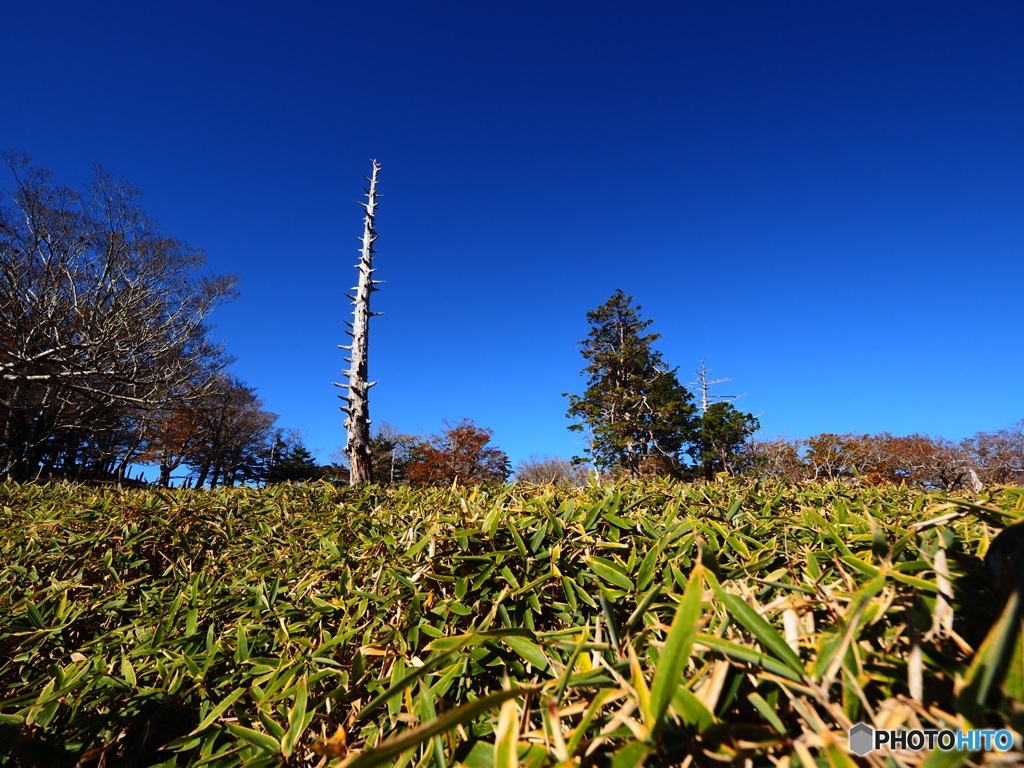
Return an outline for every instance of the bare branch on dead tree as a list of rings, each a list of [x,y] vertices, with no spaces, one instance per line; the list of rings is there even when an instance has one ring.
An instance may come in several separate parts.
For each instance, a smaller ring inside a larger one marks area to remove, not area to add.
[[[706,365],[706,358],[700,361],[699,367],[696,372],[697,380],[689,384],[699,389],[700,395],[700,414],[705,413],[713,400],[718,402],[725,401],[729,402],[744,397],[746,393],[735,395],[712,395],[710,391],[713,386],[732,381],[728,378],[716,379],[708,379],[711,371]]]

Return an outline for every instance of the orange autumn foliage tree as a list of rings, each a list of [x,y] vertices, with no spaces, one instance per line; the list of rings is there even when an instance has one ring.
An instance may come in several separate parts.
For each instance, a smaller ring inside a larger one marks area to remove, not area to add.
[[[494,482],[501,483],[507,480],[511,472],[510,460],[503,450],[489,444],[493,433],[490,429],[477,427],[471,420],[464,419],[454,425],[446,422],[441,434],[432,436],[415,447],[414,456],[406,469],[409,483],[424,485],[447,485],[456,482],[467,485]]]
[[[195,401],[184,399],[177,407],[157,412],[146,423],[143,430],[145,438],[144,446],[134,461],[144,464],[156,464],[159,468],[158,486],[165,488],[169,486],[172,472],[182,465],[200,438],[200,417]]]

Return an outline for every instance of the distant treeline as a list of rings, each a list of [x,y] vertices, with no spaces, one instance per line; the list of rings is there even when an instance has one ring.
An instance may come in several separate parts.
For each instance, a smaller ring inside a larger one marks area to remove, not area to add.
[[[745,471],[760,476],[772,476],[795,480],[853,480],[871,484],[902,483],[926,489],[952,490],[987,485],[1024,485],[1024,419],[1010,427],[992,432],[980,432],[959,442],[925,435],[894,436],[890,433],[868,434],[842,434],[822,433],[803,440],[776,439],[753,441],[746,448]]]
[[[156,466],[156,483],[166,486],[175,478],[200,487],[325,478],[348,479],[343,457],[330,467],[319,467],[297,433],[275,428],[276,416],[264,409],[255,389],[225,372],[232,358],[210,337],[210,313],[236,295],[236,277],[206,274],[204,253],[163,232],[137,202],[138,191],[100,170],[84,190],[62,186],[20,154],[6,153],[14,185],[0,195],[0,476],[22,481],[55,479],[128,481],[132,466]],[[580,395],[568,394],[570,428],[583,434],[584,457],[532,459],[517,467],[515,478],[525,482],[585,483],[591,468],[610,477],[669,476],[684,480],[711,480],[722,474],[901,483],[941,489],[1024,483],[1024,423],[959,442],[923,436],[821,434],[804,440],[753,440],[759,420],[713,393],[702,362],[696,399],[652,344],[658,339],[632,298],[619,291],[586,317],[592,329],[581,345],[587,389]],[[436,436],[411,436],[382,424],[370,441],[373,475],[377,482],[430,485],[505,482],[512,474],[508,456],[491,443],[492,431],[464,420],[448,424]]]
[[[973,489],[981,485],[1024,485],[1024,419],[1008,428],[991,432],[980,432],[960,442],[924,435],[894,436],[890,433],[868,434],[845,434],[823,433],[804,439],[751,439],[736,447],[731,456],[728,474],[754,478],[775,478],[793,481],[845,481],[861,484],[904,483],[915,488],[943,490]],[[516,467],[516,479],[523,482],[583,485],[588,481],[588,468],[563,457],[533,457]],[[660,464],[653,462],[641,469],[639,476],[656,476],[668,474]],[[619,477],[628,474],[614,468],[604,476]],[[704,477],[699,471],[692,471],[690,478]]]

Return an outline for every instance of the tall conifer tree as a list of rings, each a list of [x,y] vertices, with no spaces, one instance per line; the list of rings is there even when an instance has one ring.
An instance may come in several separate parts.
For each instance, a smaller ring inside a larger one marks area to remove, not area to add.
[[[636,476],[647,471],[665,471],[676,476],[682,472],[681,455],[694,438],[696,410],[691,393],[678,382],[675,369],[670,368],[652,345],[661,336],[645,332],[652,322],[640,317],[640,306],[633,306],[633,299],[618,289],[606,303],[586,315],[591,328],[588,337],[580,343],[587,365],[582,371],[587,377],[587,389],[581,396],[570,394],[567,416],[576,421],[569,429],[589,433],[588,457],[598,469]]]

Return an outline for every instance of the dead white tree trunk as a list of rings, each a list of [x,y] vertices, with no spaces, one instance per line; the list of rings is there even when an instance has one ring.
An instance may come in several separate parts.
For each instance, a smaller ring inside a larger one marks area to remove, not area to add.
[[[696,384],[700,390],[700,414],[702,415],[707,412],[712,397],[719,401],[729,401],[737,399],[744,395],[720,395],[712,396],[710,393],[710,388],[718,384],[730,382],[729,378],[709,380],[710,369],[706,368],[706,359],[702,359],[699,367],[696,372],[698,378]]]
[[[370,446],[370,422],[367,391],[377,382],[368,382],[368,333],[369,319],[376,314],[370,311],[370,297],[379,282],[373,279],[374,244],[378,236],[374,226],[377,203],[377,182],[381,164],[372,159],[372,174],[367,180],[370,186],[366,192],[368,202],[360,203],[365,211],[360,261],[357,265],[359,283],[353,289],[356,294],[347,296],[354,302],[353,322],[346,322],[346,332],[352,339],[351,345],[341,345],[341,349],[349,351],[351,356],[345,359],[350,365],[344,375],[348,378],[346,402],[341,410],[346,414],[345,425],[347,432],[346,452],[349,462],[350,484],[355,485],[373,482]]]

